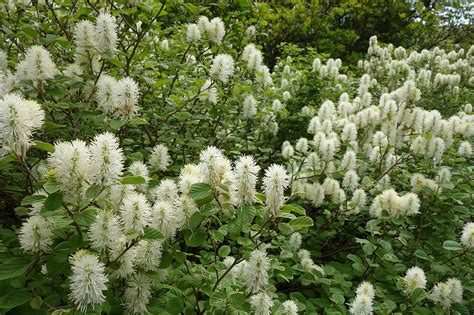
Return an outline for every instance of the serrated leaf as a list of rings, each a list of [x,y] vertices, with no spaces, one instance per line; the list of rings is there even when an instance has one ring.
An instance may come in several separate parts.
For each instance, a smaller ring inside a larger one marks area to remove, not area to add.
[[[122,178],[121,183],[121,184],[126,185],[130,184],[131,185],[146,184],[146,181],[144,177],[140,176],[126,176]]]
[[[290,226],[296,229],[304,228],[313,226],[313,220],[309,217],[305,216],[303,217],[299,217],[295,219],[292,219],[289,223]]]
[[[148,240],[150,240],[159,241],[164,239],[164,235],[157,229],[149,227],[146,227],[144,230],[144,234],[142,238]]]
[[[48,212],[53,211],[59,209],[62,205],[63,198],[63,194],[60,192],[56,192],[51,194],[47,197],[41,210],[41,212]]]
[[[225,257],[229,255],[231,251],[230,246],[226,245],[224,245],[220,247],[218,251],[218,255],[221,257]]]
[[[410,297],[413,303],[418,303],[425,299],[428,296],[425,290],[421,288],[417,288],[412,292]]]
[[[28,196],[23,199],[21,203],[22,206],[25,206],[34,204],[40,202],[44,202],[42,201],[46,200],[47,196],[43,195],[31,195],[33,196]]]
[[[5,295],[1,296],[0,299],[0,308],[6,309],[10,309],[24,304],[28,302],[32,299],[32,294],[27,291],[23,289],[15,289],[11,290],[8,290]]]
[[[304,216],[306,215],[306,210],[301,207],[301,206],[293,204],[286,204],[288,205],[284,205],[281,209],[281,212],[285,212],[290,213],[290,212],[298,214]]]
[[[52,180],[48,180],[43,186],[43,187],[47,193],[51,194],[58,191],[60,187],[60,183],[57,182]]]
[[[54,153],[55,151],[55,146],[49,143],[44,142],[40,141],[36,140],[38,141],[34,141],[34,144],[31,146],[34,148],[45,151],[49,153]]]
[[[448,240],[443,243],[443,249],[450,251],[462,251],[463,249],[462,245],[455,241],[452,241]]]
[[[197,183],[192,185],[188,194],[190,197],[197,201],[208,200],[206,199],[212,198],[213,190],[212,192],[212,187],[207,184],[201,183]]]
[[[17,277],[25,273],[29,266],[31,262],[30,260],[22,257],[14,257],[0,264],[0,280],[3,280]]]

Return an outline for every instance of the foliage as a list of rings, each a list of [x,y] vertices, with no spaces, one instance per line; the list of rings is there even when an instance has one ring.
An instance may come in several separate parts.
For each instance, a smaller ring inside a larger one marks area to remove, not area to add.
[[[431,23],[416,22],[411,3],[312,2],[310,7],[297,0],[289,6],[276,3],[252,4],[246,1],[200,5],[182,2],[92,1],[57,2],[41,1],[31,4],[12,2],[1,4],[2,35],[6,38],[0,47],[0,114],[2,223],[0,247],[0,313],[62,313],[257,314],[469,314],[473,309],[474,282],[472,278],[474,235],[472,219],[473,189],[472,141],[474,133],[472,105],[474,94],[474,46],[450,51],[438,47],[421,51],[380,43],[374,34],[399,43],[439,26],[436,14],[422,13]],[[316,38],[315,49],[285,43],[276,54],[275,45],[296,33],[295,42]],[[276,59],[271,71],[265,64],[261,48]],[[329,58],[351,55],[351,46],[357,54],[345,60]],[[416,4],[417,15],[429,9]],[[360,56],[357,67],[349,66]]]

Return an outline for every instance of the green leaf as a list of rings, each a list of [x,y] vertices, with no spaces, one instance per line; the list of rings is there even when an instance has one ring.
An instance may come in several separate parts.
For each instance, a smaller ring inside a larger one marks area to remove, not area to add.
[[[13,257],[0,265],[0,280],[3,280],[17,277],[25,273],[29,266],[31,262],[30,260],[25,258],[19,257]]]
[[[344,303],[345,299],[343,295],[339,293],[334,293],[336,294],[332,294],[331,299],[333,301],[338,305],[342,305]]]
[[[391,253],[386,253],[388,254],[384,254],[382,258],[387,261],[392,262],[398,262],[400,261],[397,256]]]
[[[44,142],[40,141],[34,141],[34,143],[32,147],[37,149],[45,151],[49,153],[54,153],[55,151],[55,146],[49,143]]]
[[[252,206],[245,205],[247,206],[243,206],[237,209],[236,212],[238,219],[244,224],[248,224],[252,222],[254,218],[256,213],[256,209]]]
[[[23,289],[14,289],[12,290],[8,290],[6,294],[5,295],[0,297],[0,308],[6,309],[10,309],[20,305],[22,305],[28,302],[32,299],[32,294],[27,291]]]
[[[309,217],[305,216],[303,217],[299,217],[295,219],[292,219],[289,223],[290,226],[296,229],[304,228],[313,226],[313,220]]]
[[[455,241],[452,241],[448,240],[443,243],[443,247],[445,250],[452,251],[462,251],[463,249],[462,245]]]
[[[57,182],[52,180],[48,180],[43,186],[43,187],[47,193],[51,194],[56,192],[58,191],[60,187],[60,183]]]
[[[144,228],[144,232],[143,239],[149,240],[160,241],[164,239],[164,235],[157,229],[149,227]]]
[[[91,199],[97,197],[101,190],[101,186],[99,185],[93,185],[89,187],[86,192],[86,198]]]
[[[169,298],[167,302],[167,306],[166,310],[172,314],[177,314],[181,313],[184,309],[185,305],[184,304],[183,298],[177,297],[178,296],[173,296]]]
[[[50,194],[45,201],[43,206],[41,210],[42,212],[46,212],[53,211],[59,209],[62,205],[63,198],[63,194],[60,192],[56,192],[51,194]]]
[[[430,260],[430,258],[425,251],[421,250],[416,250],[418,251],[415,251],[414,255],[419,258],[422,259],[426,260]]]
[[[74,220],[80,225],[88,226],[95,221],[96,216],[97,212],[99,209],[94,207],[90,207],[82,211],[74,213]]]
[[[125,185],[128,184],[134,185],[141,184],[146,184],[146,179],[141,176],[125,176],[127,177],[123,177],[121,181],[121,184]]]
[[[417,288],[412,292],[410,297],[413,303],[418,303],[422,301],[428,297],[428,296],[425,290],[421,288]]]
[[[194,247],[198,247],[202,245],[206,241],[207,233],[202,230],[197,229],[199,230],[184,230],[183,233],[185,242],[187,246]]]
[[[31,195],[33,196],[28,196],[23,199],[21,203],[22,206],[32,205],[33,204],[44,201],[47,197],[48,196],[42,195]]]
[[[287,204],[289,205],[285,205],[281,208],[281,212],[285,212],[289,213],[291,212],[304,216],[306,215],[306,210],[300,206],[295,204]]]
[[[222,246],[221,246],[218,251],[218,255],[221,257],[225,257],[229,255],[231,251],[231,250],[230,246],[226,245]]]
[[[213,194],[212,187],[207,184],[201,183],[197,183],[192,185],[188,194],[190,197],[197,201],[201,201],[211,199]]]

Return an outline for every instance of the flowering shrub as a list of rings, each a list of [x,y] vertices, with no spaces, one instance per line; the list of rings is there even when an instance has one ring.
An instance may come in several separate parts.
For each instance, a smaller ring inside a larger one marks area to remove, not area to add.
[[[259,31],[251,20],[224,21],[188,4],[112,3],[40,3],[7,3],[0,15],[9,31],[0,53],[0,174],[6,181],[1,190],[5,215],[0,246],[0,311],[19,313],[64,313],[275,314],[322,313],[335,314],[444,314],[469,314],[474,286],[471,276],[474,227],[472,219],[472,143],[474,123],[472,112],[474,49],[447,52],[439,48],[419,53],[378,43],[372,36],[366,60],[359,61],[360,74],[347,71],[340,59],[288,56],[270,71],[253,39]],[[194,17],[177,24],[171,15],[175,11],[188,13]],[[34,20],[36,28],[18,24]]]

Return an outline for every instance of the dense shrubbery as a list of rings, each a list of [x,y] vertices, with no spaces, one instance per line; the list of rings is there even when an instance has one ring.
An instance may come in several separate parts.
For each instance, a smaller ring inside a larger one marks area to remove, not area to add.
[[[198,7],[187,4],[143,4],[127,2],[87,3],[22,5],[9,3],[0,14],[6,40],[0,47],[0,114],[2,221],[0,252],[0,313],[78,313],[293,314],[301,313],[354,314],[468,314],[473,311],[474,281],[472,277],[474,238],[472,218],[473,188],[472,141],[474,131],[472,109],[474,78],[474,47],[449,52],[439,48],[419,52],[383,44],[372,36],[366,58],[358,62],[358,70],[347,70],[342,61],[287,45],[275,68],[269,69],[255,40],[262,32],[261,21],[236,12],[226,17],[227,25],[219,17],[205,17]],[[194,17],[174,24],[171,14],[187,12]]]

